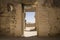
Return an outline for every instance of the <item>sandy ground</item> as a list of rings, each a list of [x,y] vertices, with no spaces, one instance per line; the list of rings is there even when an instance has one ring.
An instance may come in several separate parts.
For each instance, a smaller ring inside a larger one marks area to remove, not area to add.
[[[24,37],[28,37],[35,36],[37,35],[37,31],[33,29],[35,29],[35,27],[26,27],[24,30]],[[35,31],[30,31],[30,30],[34,30]]]

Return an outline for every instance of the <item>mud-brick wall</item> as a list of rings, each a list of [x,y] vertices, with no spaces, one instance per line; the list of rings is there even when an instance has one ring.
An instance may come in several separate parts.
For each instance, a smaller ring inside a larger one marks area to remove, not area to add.
[[[56,4],[59,3],[59,0],[56,2],[56,0],[55,0],[52,2],[52,0],[50,2],[49,1],[41,0],[38,1],[37,10],[36,12],[37,12],[37,18],[36,19],[37,19],[36,24],[38,29],[38,36],[54,36],[58,34],[60,34],[60,25],[59,24],[60,24],[60,14],[59,14],[60,12],[59,10],[60,10],[59,5]],[[45,1],[45,2],[44,1]],[[52,2],[52,3],[51,2]],[[46,4],[45,4],[46,3]]]
[[[22,18],[21,20],[22,13],[21,15],[22,11],[22,8],[21,4],[18,5],[17,1],[11,0],[0,0],[0,36],[21,36],[22,32],[21,31],[22,27],[21,29],[22,25],[22,20],[21,22]],[[12,6],[12,7],[11,8],[11,6]]]

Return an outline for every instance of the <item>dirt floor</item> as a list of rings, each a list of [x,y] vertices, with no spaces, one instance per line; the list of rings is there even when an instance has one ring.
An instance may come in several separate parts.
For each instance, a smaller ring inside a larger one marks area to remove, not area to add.
[[[29,27],[25,29],[24,34],[25,37],[2,37],[1,35],[0,40],[60,40],[60,37],[40,37],[34,36],[38,33],[34,30],[33,31],[29,31],[35,28],[33,27],[34,28]],[[27,34],[28,34],[28,35],[27,36]],[[32,34],[33,34],[33,35],[32,36]]]
[[[22,37],[18,38],[8,37],[2,38],[4,37],[0,38],[0,40],[60,40],[60,37]]]

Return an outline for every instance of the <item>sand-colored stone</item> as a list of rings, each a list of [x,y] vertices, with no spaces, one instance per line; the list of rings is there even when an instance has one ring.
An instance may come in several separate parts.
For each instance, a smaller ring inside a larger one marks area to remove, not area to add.
[[[27,0],[26,1],[22,0],[23,1],[19,0],[21,1],[17,0],[0,0],[0,36],[13,36],[17,37],[18,36],[22,36],[23,34],[23,30],[26,25],[25,24],[25,19],[24,21],[25,15],[24,13],[28,11],[35,11],[36,13],[35,17],[36,19],[35,27],[36,27],[37,32],[38,36],[53,36],[59,34],[60,34],[60,1],[59,0],[55,1],[57,0],[34,0],[36,1],[33,0],[28,2]],[[30,10],[29,7],[27,7],[28,6],[31,6]],[[24,10],[24,7],[25,5],[26,7]]]

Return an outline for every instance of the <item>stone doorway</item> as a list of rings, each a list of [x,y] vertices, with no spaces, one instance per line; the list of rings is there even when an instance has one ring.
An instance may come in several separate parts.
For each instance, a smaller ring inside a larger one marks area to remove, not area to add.
[[[23,4],[22,7],[23,7],[22,12],[23,10],[23,35],[24,37],[28,37],[37,36],[37,32],[36,28],[37,30],[36,25],[36,6],[35,5],[31,5]],[[26,17],[27,18],[29,19],[27,21]],[[32,15],[32,19],[31,17]],[[27,16],[28,16],[29,17],[27,17]],[[32,20],[33,20],[33,21],[32,22]],[[28,23],[28,21],[29,21],[29,22]]]
[[[36,20],[35,17],[35,12],[25,12],[25,26],[23,30],[23,33],[24,37],[30,37],[37,36],[37,32],[35,24],[36,23],[35,20]]]

